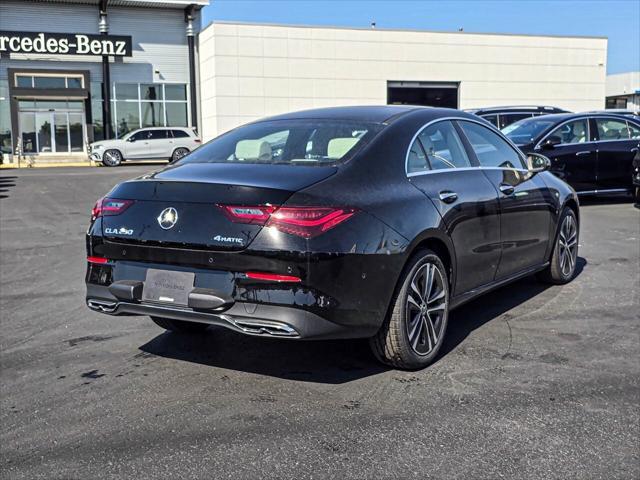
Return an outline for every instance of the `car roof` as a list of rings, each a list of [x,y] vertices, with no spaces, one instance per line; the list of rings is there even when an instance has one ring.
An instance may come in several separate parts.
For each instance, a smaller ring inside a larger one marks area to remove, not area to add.
[[[135,130],[133,131],[146,130],[165,130],[169,129],[186,130],[186,131],[190,130],[190,127],[181,127],[169,126],[163,127],[165,126],[161,126],[159,127],[142,127]]]
[[[479,108],[469,109],[465,109],[465,111],[476,114],[481,113],[497,113],[520,112],[547,112],[545,111],[565,112],[564,110],[558,107],[548,106],[516,105],[514,106],[499,106]]]
[[[347,120],[374,123],[390,123],[393,119],[420,108],[426,109],[430,107],[424,107],[408,105],[373,105],[371,106],[346,106],[312,109],[287,113],[265,118],[258,121],[305,119],[324,119]]]

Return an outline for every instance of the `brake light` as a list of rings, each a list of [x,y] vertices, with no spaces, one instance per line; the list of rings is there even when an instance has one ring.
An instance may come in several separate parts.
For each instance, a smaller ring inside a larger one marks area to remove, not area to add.
[[[299,277],[293,276],[274,274],[259,272],[248,272],[245,274],[248,279],[267,281],[271,281],[281,283],[285,282],[292,283],[298,283],[302,281]]]
[[[109,262],[110,261],[106,258],[100,257],[89,256],[88,255],[87,260],[89,263],[100,264],[105,264]]]
[[[118,215],[124,212],[133,202],[132,200],[124,200],[108,198],[105,197],[98,200],[92,209],[91,214],[93,220],[101,216],[107,216]]]
[[[321,207],[299,207],[295,206],[279,207],[271,205],[246,206],[230,205],[218,205],[229,219],[235,223],[241,223],[263,225],[275,228],[286,233],[306,238],[312,238],[335,227],[355,214],[358,210],[351,208]]]

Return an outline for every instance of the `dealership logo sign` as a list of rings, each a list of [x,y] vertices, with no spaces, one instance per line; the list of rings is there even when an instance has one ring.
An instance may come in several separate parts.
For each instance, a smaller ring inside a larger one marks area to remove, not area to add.
[[[0,53],[29,53],[71,55],[104,55],[120,57],[132,57],[132,36],[108,36],[88,34],[72,34],[37,32],[22,32],[0,31]]]

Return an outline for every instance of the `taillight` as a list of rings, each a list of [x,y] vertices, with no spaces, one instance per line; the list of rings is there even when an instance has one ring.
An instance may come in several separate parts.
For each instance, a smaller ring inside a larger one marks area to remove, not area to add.
[[[301,278],[294,276],[275,274],[266,273],[262,272],[247,272],[245,274],[248,279],[267,281],[275,282],[280,283],[301,283]]]
[[[107,216],[118,215],[124,212],[133,202],[132,200],[124,200],[108,198],[105,197],[98,200],[92,209],[91,216],[92,214],[92,221],[101,216]]]
[[[312,238],[335,227],[355,214],[358,210],[351,208],[321,207],[298,207],[294,206],[278,207],[270,205],[248,206],[226,205],[218,205],[229,219],[236,223],[242,223],[262,225],[273,227],[286,233],[306,238]]]
[[[106,264],[110,261],[106,258],[102,257],[89,256],[88,255],[87,260],[89,263],[100,264]]]

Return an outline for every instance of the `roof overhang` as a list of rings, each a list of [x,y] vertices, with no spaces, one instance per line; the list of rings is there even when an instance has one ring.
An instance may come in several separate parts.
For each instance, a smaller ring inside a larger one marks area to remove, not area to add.
[[[108,5],[114,7],[143,7],[170,8],[183,9],[193,4],[196,8],[201,8],[209,5],[210,0],[108,0]],[[94,5],[98,6],[101,0],[29,0],[31,1],[41,3],[75,4]]]

